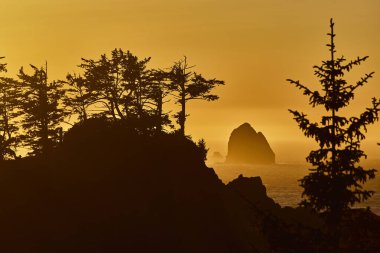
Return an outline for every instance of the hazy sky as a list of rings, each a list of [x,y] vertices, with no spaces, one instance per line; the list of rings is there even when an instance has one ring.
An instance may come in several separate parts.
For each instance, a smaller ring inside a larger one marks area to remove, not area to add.
[[[264,133],[277,155],[279,161],[303,160],[314,142],[305,138],[287,111],[288,107],[313,114],[313,110],[307,106],[307,100],[297,89],[286,83],[285,78],[299,79],[315,87],[316,79],[311,68],[329,56],[325,45],[328,41],[329,19],[333,17],[336,24],[336,42],[338,54],[350,59],[359,56],[371,56],[363,66],[356,68],[347,78],[355,82],[365,72],[376,71],[375,76],[368,85],[358,90],[356,98],[348,112],[356,115],[370,103],[370,98],[374,96],[380,97],[380,1],[376,0],[214,0],[6,0],[0,0],[0,55],[5,56],[10,75],[14,76],[19,68],[29,64],[42,65],[47,59],[51,78],[64,78],[67,72],[76,71],[81,58],[95,58],[116,48],[130,50],[141,58],[152,56],[151,67],[168,67],[186,54],[190,63],[196,65],[195,70],[209,77],[225,80],[226,86],[218,88],[217,92],[221,97],[219,101],[210,103],[196,101],[189,104],[188,111],[191,115],[188,120],[187,132],[196,139],[204,137],[210,148],[210,152],[219,151],[225,155],[229,133],[241,123],[250,122],[256,130]],[[380,158],[380,148],[374,144],[380,140],[380,123],[369,129],[368,138],[364,146],[371,159]]]

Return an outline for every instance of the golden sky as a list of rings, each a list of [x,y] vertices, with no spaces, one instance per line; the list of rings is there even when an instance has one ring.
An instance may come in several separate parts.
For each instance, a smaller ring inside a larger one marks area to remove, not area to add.
[[[375,71],[375,76],[368,85],[358,90],[356,100],[347,112],[356,115],[370,103],[370,98],[374,96],[380,97],[380,1],[374,0],[166,0],[0,0],[0,55],[6,57],[10,76],[15,76],[19,68],[28,64],[41,65],[48,60],[50,78],[64,78],[66,73],[76,71],[81,58],[95,58],[116,48],[132,51],[141,58],[152,56],[151,67],[168,67],[186,54],[190,63],[196,65],[195,70],[209,77],[225,80],[226,86],[218,88],[217,92],[221,97],[219,101],[210,103],[196,101],[189,104],[188,111],[191,115],[187,123],[187,133],[197,139],[204,136],[211,152],[218,151],[225,155],[229,133],[241,123],[250,122],[256,130],[264,133],[277,155],[278,161],[302,160],[313,146],[313,141],[305,138],[287,111],[288,108],[297,109],[313,114],[313,110],[307,106],[307,99],[297,90],[285,82],[287,78],[299,79],[315,88],[316,80],[311,69],[329,56],[325,45],[328,41],[326,34],[329,30],[329,18],[334,18],[336,25],[336,36],[337,53],[349,59],[367,55],[371,56],[364,65],[353,70],[347,79],[354,81],[366,72]],[[380,148],[374,144],[380,140],[380,123],[369,128],[368,140],[363,144],[371,160],[380,158]]]

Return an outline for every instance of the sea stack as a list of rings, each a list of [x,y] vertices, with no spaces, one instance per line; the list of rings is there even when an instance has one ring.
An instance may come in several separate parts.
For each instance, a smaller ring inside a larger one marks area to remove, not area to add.
[[[228,154],[226,159],[226,163],[243,164],[271,164],[275,163],[275,155],[270,146],[264,135],[260,132],[256,132],[252,126],[248,123],[245,123],[233,130],[230,136],[228,144]]]

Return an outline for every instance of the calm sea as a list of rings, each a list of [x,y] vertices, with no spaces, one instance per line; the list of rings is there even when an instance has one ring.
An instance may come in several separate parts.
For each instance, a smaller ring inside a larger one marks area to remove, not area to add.
[[[290,206],[295,207],[301,200],[302,189],[297,180],[305,176],[308,172],[309,165],[305,164],[291,164],[261,165],[229,165],[218,163],[220,164],[209,164],[209,167],[213,168],[221,180],[226,183],[230,182],[241,174],[247,177],[260,176],[267,189],[268,196],[269,196],[282,206]],[[365,202],[357,205],[354,207],[365,207],[369,206],[374,213],[380,215],[380,161],[367,161],[362,165],[366,168],[377,168],[378,172],[376,178],[367,182],[365,185],[365,189],[375,190],[374,196]]]

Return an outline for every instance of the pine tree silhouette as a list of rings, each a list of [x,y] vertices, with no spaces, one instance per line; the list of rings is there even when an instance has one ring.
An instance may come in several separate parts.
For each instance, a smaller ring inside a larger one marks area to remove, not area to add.
[[[20,69],[19,75],[20,83],[22,90],[22,100],[20,101],[20,105],[24,113],[21,123],[25,133],[23,140],[26,145],[32,149],[32,154],[47,154],[56,146],[59,141],[61,128],[60,124],[65,116],[65,112],[60,106],[60,101],[63,97],[64,90],[62,88],[62,83],[58,82],[48,82],[47,67],[38,68],[30,64],[34,72],[31,76],[25,73],[23,68]]]
[[[376,169],[365,169],[358,164],[361,158],[366,157],[365,153],[360,148],[360,142],[365,138],[366,126],[378,120],[380,101],[373,97],[371,107],[359,116],[348,118],[338,115],[339,111],[348,105],[353,98],[355,90],[364,85],[373,76],[373,72],[366,75],[354,84],[349,84],[343,77],[345,73],[366,60],[367,56],[347,62],[343,56],[339,58],[335,58],[334,29],[334,23],[331,18],[330,23],[331,32],[327,34],[331,40],[328,46],[331,56],[330,60],[323,61],[321,66],[314,66],[315,75],[319,78],[322,91],[312,91],[298,81],[286,79],[304,92],[302,93],[309,97],[309,104],[313,107],[322,106],[328,115],[322,116],[320,123],[311,122],[304,113],[290,110],[303,133],[308,137],[314,138],[320,148],[311,152],[306,159],[313,167],[308,175],[301,179],[300,183],[303,188],[303,194],[304,199],[300,204],[318,211],[326,211],[331,220],[338,220],[344,210],[357,203],[366,200],[375,192],[363,189],[363,185],[366,181],[375,177]]]
[[[175,116],[180,126],[180,134],[185,136],[185,126],[186,118],[189,116],[186,112],[186,105],[188,101],[193,100],[200,100],[213,101],[219,99],[218,95],[211,94],[212,89],[219,85],[224,85],[224,81],[215,79],[205,79],[202,75],[195,72],[188,71],[195,66],[189,66],[187,62],[187,58],[185,56],[184,59],[177,62],[173,65],[171,70],[170,77],[171,81],[170,88],[172,92],[172,96],[176,99],[176,103],[181,104],[181,109]]]
[[[16,149],[19,143],[19,139],[17,135],[19,128],[17,120],[21,113],[19,106],[19,101],[20,91],[19,87],[14,79],[2,76],[0,79],[0,161],[7,159],[16,158]],[[0,64],[0,72],[6,72],[6,64],[2,63],[4,64]]]

